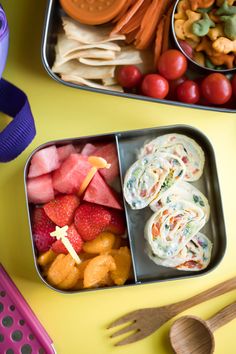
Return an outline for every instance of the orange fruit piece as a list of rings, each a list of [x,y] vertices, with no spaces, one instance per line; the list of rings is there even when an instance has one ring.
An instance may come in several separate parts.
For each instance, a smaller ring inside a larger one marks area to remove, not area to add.
[[[84,288],[89,288],[99,286],[99,284],[105,277],[110,271],[114,271],[116,269],[116,265],[114,260],[112,256],[108,254],[104,254],[97,256],[90,260],[90,261],[85,269],[84,274]]]
[[[130,251],[128,247],[121,247],[120,249],[116,250],[111,250],[110,254],[111,254],[115,261],[116,267],[116,269],[112,270],[110,274],[112,279],[116,285],[123,285],[129,277],[130,273],[131,263],[131,258]]]
[[[83,251],[89,253],[94,254],[98,254],[100,253],[109,251],[113,246],[115,243],[116,238],[114,234],[107,232],[102,232],[93,240],[85,242],[83,245]]]
[[[127,0],[105,0],[107,1],[101,0],[60,0],[61,5],[65,12],[70,16],[76,20],[80,21],[82,23],[90,25],[95,25],[102,24],[108,22],[118,15],[122,9],[125,5]]]

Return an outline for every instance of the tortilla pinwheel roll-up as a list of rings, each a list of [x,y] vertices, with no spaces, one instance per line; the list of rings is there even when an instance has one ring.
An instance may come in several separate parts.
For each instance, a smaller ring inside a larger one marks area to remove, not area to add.
[[[175,257],[183,248],[203,226],[205,223],[205,216],[203,210],[194,204],[183,200],[168,204],[152,215],[146,224],[144,234],[147,241],[154,254],[161,258],[166,258]]]
[[[158,198],[154,199],[150,204],[150,208],[155,212],[159,210],[168,204],[182,200],[188,201],[193,203],[202,209],[205,215],[206,223],[209,219],[210,213],[210,207],[207,198],[195,187],[191,184],[182,180],[178,181],[169,189]]]
[[[190,271],[199,271],[205,269],[208,265],[211,259],[212,243],[205,235],[199,232],[183,247],[175,257],[163,259],[155,255],[149,245],[147,245],[146,252],[149,258],[155,263],[162,266],[174,268],[181,270]]]
[[[180,134],[167,134],[158,137],[146,144],[144,146],[140,151],[139,158],[147,155],[155,153],[164,151],[175,155],[179,157],[183,161],[186,166],[186,172],[184,178],[185,181],[196,181],[202,176],[205,160],[204,152],[197,142],[187,136]]]
[[[167,153],[163,153],[159,154],[156,154],[145,156],[134,163],[128,170],[125,176],[124,183],[124,195],[127,202],[131,207],[133,209],[141,209],[146,207],[154,199],[163,193],[169,188],[178,180],[182,178],[185,172],[185,164],[177,157]]]

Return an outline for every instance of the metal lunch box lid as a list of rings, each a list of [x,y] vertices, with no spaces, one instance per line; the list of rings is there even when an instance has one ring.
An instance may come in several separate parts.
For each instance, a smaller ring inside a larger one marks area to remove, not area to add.
[[[7,56],[8,51],[9,35],[9,30],[6,15],[0,3],[0,78],[1,80],[2,73],[5,67]]]

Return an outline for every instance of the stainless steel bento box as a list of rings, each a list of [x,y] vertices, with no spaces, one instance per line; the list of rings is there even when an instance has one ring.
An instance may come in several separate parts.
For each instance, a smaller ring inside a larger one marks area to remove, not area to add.
[[[183,134],[195,140],[201,147],[205,154],[205,165],[203,175],[197,182],[193,183],[201,192],[205,194],[211,207],[211,214],[210,219],[202,230],[209,238],[213,244],[212,256],[209,264],[207,268],[198,272],[182,271],[170,268],[166,268],[155,264],[150,260],[144,251],[144,225],[151,214],[151,210],[147,208],[140,210],[131,210],[128,204],[124,203],[127,227],[127,234],[132,257],[133,277],[125,286],[130,285],[144,284],[152,282],[168,281],[168,280],[189,278],[205,274],[214,269],[220,262],[224,255],[226,247],[226,234],[216,163],[213,147],[205,135],[195,128],[185,125],[173,125],[148,129],[120,132],[102,135],[66,139],[48,142],[40,146],[31,154],[26,163],[24,172],[25,186],[26,187],[27,176],[31,159],[37,151],[45,147],[55,144],[58,146],[70,143],[79,144],[104,142],[102,143],[115,142],[118,155],[121,185],[123,185],[124,176],[128,168],[136,159],[136,151],[141,148],[146,141],[151,140],[158,136],[171,133]],[[66,293],[74,293],[74,291],[63,291],[53,288],[43,277],[37,262],[37,251],[34,245],[32,233],[31,206],[28,202],[27,193],[27,189],[25,188],[28,214],[35,267],[42,281],[51,288]]]
[[[230,108],[221,107],[213,106],[208,106],[197,104],[190,104],[174,101],[162,99],[156,99],[138,94],[126,93],[122,93],[114,91],[102,89],[88,87],[76,84],[62,80],[59,75],[55,74],[51,69],[55,59],[55,46],[57,39],[57,35],[61,28],[61,16],[65,14],[59,4],[59,0],[48,0],[48,3],[46,11],[44,27],[42,41],[42,46],[41,51],[42,61],[45,68],[49,75],[56,81],[69,87],[78,88],[83,90],[88,91],[112,95],[127,98],[139,99],[140,100],[160,103],[177,106],[200,109],[218,111],[222,112],[235,113],[236,109]],[[189,65],[189,76],[193,77],[193,78],[199,75],[199,69],[201,74],[206,73],[205,69],[201,70],[195,65]],[[175,46],[174,41],[171,33],[171,41],[173,42],[173,46]]]

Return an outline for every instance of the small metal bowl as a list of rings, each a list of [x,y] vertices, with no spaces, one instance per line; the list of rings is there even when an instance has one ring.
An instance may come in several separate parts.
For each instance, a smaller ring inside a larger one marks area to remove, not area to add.
[[[175,32],[174,23],[175,19],[174,16],[176,12],[177,7],[180,0],[177,0],[173,9],[172,16],[171,24],[174,41],[179,50],[181,51],[188,60],[195,68],[199,73],[204,74],[211,72],[211,73],[216,72],[220,73],[229,74],[235,71],[236,71],[236,65],[234,68],[230,69],[219,69],[211,68],[204,66],[202,66],[192,59],[184,50],[181,46],[177,37],[176,36]]]

